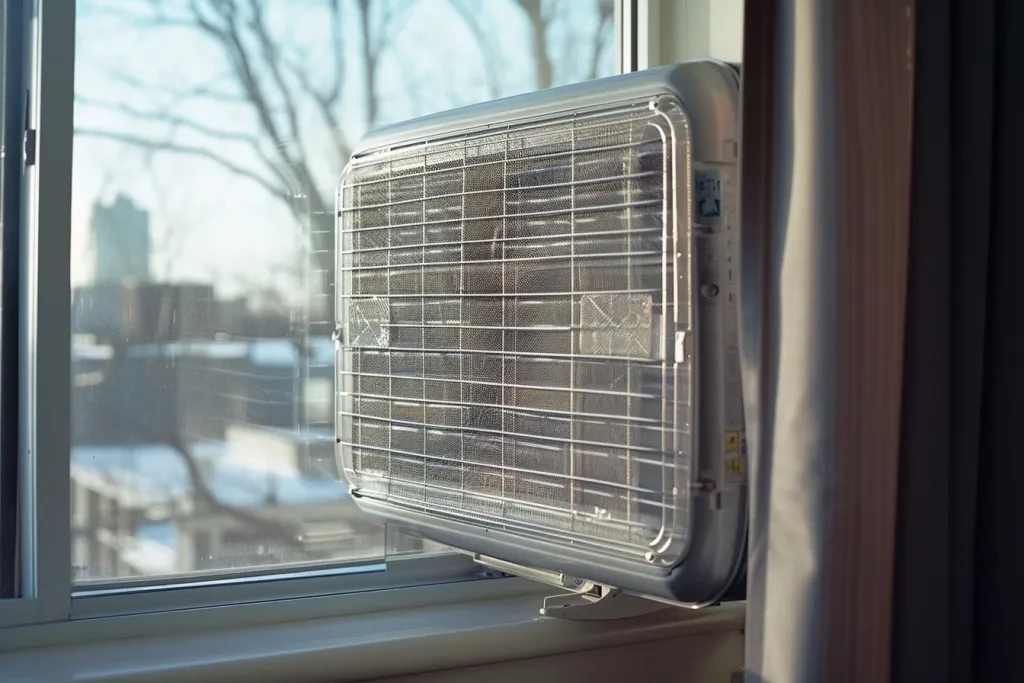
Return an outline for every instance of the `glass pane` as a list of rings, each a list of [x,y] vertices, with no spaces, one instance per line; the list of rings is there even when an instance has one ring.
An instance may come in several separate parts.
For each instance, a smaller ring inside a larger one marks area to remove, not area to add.
[[[429,543],[388,532],[356,511],[339,476],[333,452],[333,190],[352,146],[369,127],[496,97],[612,73],[612,0],[206,0],[127,3],[120,0],[78,0],[72,274],[73,357],[72,550],[77,582],[312,562],[343,562],[436,550]]]

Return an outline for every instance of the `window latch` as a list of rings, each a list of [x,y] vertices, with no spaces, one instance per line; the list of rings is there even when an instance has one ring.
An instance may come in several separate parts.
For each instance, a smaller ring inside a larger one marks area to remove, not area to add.
[[[35,165],[37,154],[37,131],[30,126],[31,118],[31,91],[25,90],[25,107],[24,111],[25,131],[23,145],[24,160],[26,168]]]
[[[24,143],[24,158],[26,167],[34,166],[36,162],[37,138],[37,130],[30,128],[25,130]]]

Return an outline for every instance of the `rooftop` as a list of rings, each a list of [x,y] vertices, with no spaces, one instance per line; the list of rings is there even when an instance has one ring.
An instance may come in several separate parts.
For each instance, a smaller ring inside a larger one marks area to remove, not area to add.
[[[247,466],[244,459],[237,454],[229,456],[226,444],[218,442],[200,442],[190,445],[191,456],[200,464],[212,493],[221,501],[233,507],[264,507],[273,499],[277,505],[297,505],[348,499],[348,488],[343,482],[302,476],[298,471],[287,472],[278,467],[271,469],[258,466]],[[72,449],[72,468],[99,477],[135,496],[141,497],[151,505],[160,505],[190,494],[192,486],[184,454],[170,445],[160,444],[77,446]]]

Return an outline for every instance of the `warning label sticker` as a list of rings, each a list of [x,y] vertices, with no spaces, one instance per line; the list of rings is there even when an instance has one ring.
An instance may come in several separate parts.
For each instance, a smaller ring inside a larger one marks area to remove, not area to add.
[[[718,220],[722,214],[721,180],[719,170],[699,170],[695,172],[696,212],[698,221],[711,222]]]
[[[747,475],[747,460],[745,432],[741,431],[726,431],[724,440],[725,452],[725,470],[726,480],[730,483],[741,483],[746,481]]]

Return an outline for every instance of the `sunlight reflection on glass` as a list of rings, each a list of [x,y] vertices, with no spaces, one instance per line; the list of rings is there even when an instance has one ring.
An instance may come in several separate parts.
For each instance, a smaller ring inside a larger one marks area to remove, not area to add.
[[[357,513],[334,459],[332,310],[334,185],[354,143],[371,127],[472,102],[610,74],[613,69],[611,0],[298,2],[288,0],[125,3],[120,0],[78,0],[72,259],[73,398],[72,513],[74,577],[80,582],[315,562],[345,562],[440,550],[438,546],[391,532]]]

